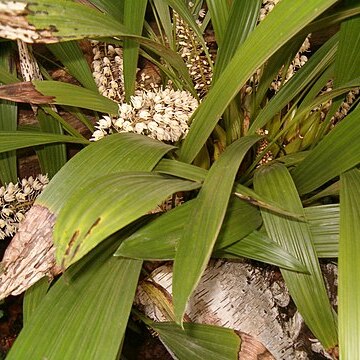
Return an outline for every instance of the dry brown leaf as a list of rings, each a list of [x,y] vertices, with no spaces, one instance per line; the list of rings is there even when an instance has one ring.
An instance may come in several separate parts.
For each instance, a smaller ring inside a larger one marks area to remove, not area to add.
[[[20,83],[16,83],[0,86],[0,98],[12,101],[36,104],[48,104],[53,102],[55,98],[51,96],[45,96],[35,89],[35,86],[30,82],[22,82]]]

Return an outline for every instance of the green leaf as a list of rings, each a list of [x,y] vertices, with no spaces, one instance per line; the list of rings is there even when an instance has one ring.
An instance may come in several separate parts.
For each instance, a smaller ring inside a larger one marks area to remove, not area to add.
[[[51,122],[54,119],[62,126],[63,130],[67,132],[68,134],[78,138],[87,139],[82,135],[62,117],[54,110],[53,109],[51,105],[41,105],[40,107],[44,112],[52,117]],[[78,116],[80,112],[79,109],[74,109],[70,107],[63,106],[66,111]],[[87,119],[84,121],[85,125],[89,125],[90,121],[90,120]],[[92,132],[94,131],[94,127],[91,123],[90,129],[91,128]],[[78,112],[75,111],[77,110]]]
[[[328,29],[335,25],[339,24],[345,20],[355,17],[360,14],[360,5],[355,1],[351,4],[349,4],[341,8],[341,7],[334,11],[331,8],[323,14],[317,19],[304,28],[301,32],[305,37],[308,34],[319,30]]]
[[[125,39],[123,45],[123,56],[124,78],[124,82],[126,101],[130,102],[130,96],[134,94],[139,48],[139,43],[133,40]],[[143,26],[147,0],[136,0],[138,1],[127,0],[124,4],[124,25],[134,34],[141,35]]]
[[[216,58],[216,63],[213,81],[215,81],[225,68],[232,58],[238,48],[246,39],[253,30],[256,25],[258,18],[261,2],[260,0],[234,0],[232,3],[226,24],[225,31],[223,35],[224,39],[219,46]]]
[[[359,120],[360,112],[360,107],[359,105],[346,117],[346,121],[343,121],[336,125],[334,129],[326,136],[323,139],[295,169],[292,174],[297,187],[300,194],[308,193],[330,180],[356,165],[360,162],[360,143],[358,140],[360,136],[360,124]]]
[[[157,25],[161,28],[158,30],[162,31],[162,27],[163,28],[166,38],[169,42],[170,48],[174,50],[175,50],[175,43],[172,31],[172,26],[169,8],[168,4],[162,0],[154,0],[152,1],[156,10],[156,13],[159,19],[159,23],[161,23]],[[162,37],[162,41],[165,42],[165,38]]]
[[[309,204],[324,197],[333,196],[338,196],[339,194],[340,189],[340,185],[339,181],[333,183],[324,189],[307,199],[303,201],[303,204]]]
[[[180,152],[180,160],[186,162],[191,162],[205,143],[223,112],[234,97],[255,71],[284,44],[296,34],[300,30],[324,11],[337,1],[333,0],[314,0],[305,7],[302,0],[282,0],[259,25],[236,52],[233,58],[218,80],[210,90],[207,96],[192,117],[194,120],[190,129],[189,133],[185,139]]]
[[[235,183],[234,194],[241,199],[259,207],[270,210],[276,213],[294,218],[294,219],[303,220],[302,214],[291,212],[287,210],[282,206],[268,198],[258,194],[258,193],[251,189],[241,184]]]
[[[115,102],[99,94],[97,90],[93,91],[74,85],[56,81],[33,81],[35,89],[45,96],[53,97],[52,103],[56,104],[72,106],[98,111],[106,113],[117,114],[118,110],[118,104]]]
[[[115,102],[101,95],[97,92],[86,89],[79,86],[57,81],[53,81],[33,80],[35,81],[11,84],[0,86],[0,98],[20,102],[39,104],[54,104],[74,106],[107,113],[117,114],[118,110],[118,104]]]
[[[201,189],[197,197],[197,201],[188,219],[188,223],[184,229],[183,236],[178,245],[174,263],[174,280],[173,285],[175,314],[177,322],[182,323],[182,319],[188,299],[198,283],[203,272],[208,262],[225,216],[226,211],[237,171],[246,153],[260,138],[259,136],[252,136],[239,139],[228,147],[210,169]]]
[[[221,229],[214,247],[214,251],[211,257],[222,257],[226,258],[239,257],[245,257],[271,264],[294,271],[306,271],[303,265],[294,257],[287,252],[276,243],[261,233],[254,230],[259,227],[260,223],[257,210],[249,205],[232,197]],[[168,212],[147,224],[133,234],[122,243],[114,255],[138,259],[149,260],[170,260],[174,259],[176,246],[180,240],[189,215],[196,200],[192,200]]]
[[[331,91],[326,92],[312,100],[306,99],[307,101],[302,103],[297,110],[295,115],[287,125],[285,131],[292,128],[296,124],[300,122],[305,116],[311,112],[311,110],[323,104],[324,104],[340,95],[342,95],[360,86],[360,76],[344,85],[335,89]],[[280,132],[277,136],[278,137],[280,136]]]
[[[43,300],[48,290],[50,285],[48,277],[43,277],[28,289],[25,293],[23,304],[23,320],[24,326],[28,324],[29,320]]]
[[[0,154],[0,180],[2,184],[11,182],[15,183],[17,180],[17,168],[16,151],[11,151],[9,152]],[[0,131],[15,131],[17,128],[17,119],[18,111],[16,103],[4,100],[0,100]],[[10,70],[12,63],[12,56],[11,47],[7,44],[2,44],[0,47],[0,67],[4,67],[9,74],[11,74]]]
[[[103,360],[116,359],[119,354],[129,316],[142,263],[136,260],[119,259],[112,256],[113,251],[118,244],[119,237],[115,236],[94,251],[64,274],[50,289],[48,293],[24,327],[7,356],[9,360],[45,359],[60,360],[87,359],[96,359]]]
[[[89,141],[85,139],[76,138],[72,136],[61,135],[46,133],[33,132],[17,131],[11,132],[0,132],[0,153],[12,150],[40,145],[55,143],[66,143],[89,144]]]
[[[175,160],[166,159],[162,159],[157,165],[154,169],[154,171],[183,178],[194,181],[201,182],[206,178],[208,171],[204,169],[197,166],[185,163]]]
[[[129,133],[122,133],[108,136],[101,140],[90,145],[85,148],[71,159],[66,164],[54,177],[41,194],[38,196],[36,201],[49,209],[52,213],[57,214],[70,197],[72,192],[80,188],[84,180],[88,181],[93,178],[123,171],[150,171],[167,152],[173,149],[173,147],[141,135]]]
[[[335,72],[334,87],[337,87],[346,83],[360,75],[360,59],[358,55],[360,50],[359,32],[360,28],[360,21],[359,17],[346,20],[341,25],[339,40],[339,50],[336,57],[335,66]],[[357,2],[352,0],[346,0],[348,4],[355,3]]]
[[[16,76],[8,71],[4,66],[5,65],[1,65],[0,68],[0,82],[5,83],[3,84],[15,83],[20,81]]]
[[[155,168],[154,171],[171,175],[202,183],[206,177],[208,171],[200,167],[185,163],[174,160],[162,159]],[[300,219],[302,217],[297,214],[292,213],[284,209],[278,204],[260,195],[251,189],[239,183],[235,183],[234,194],[241,199],[254,205],[268,209],[278,213]],[[286,160],[290,162],[290,158]]]
[[[305,273],[308,271],[303,264],[287,251],[261,232],[254,230],[254,231],[242,239],[224,249],[216,252],[215,255],[226,258],[231,258],[231,254],[242,258],[248,258],[277,266],[283,269]]]
[[[339,204],[333,205],[325,205],[309,207],[305,208],[306,219],[308,222],[318,257],[329,258],[334,258],[338,257],[339,238],[340,228],[340,213]]]
[[[360,292],[359,274],[360,272],[359,262],[360,250],[360,228],[359,224],[360,210],[360,171],[356,168],[345,173],[340,176],[340,233],[339,256],[339,300],[339,339],[340,357],[343,359],[352,359],[358,357],[360,350],[359,335],[360,337],[360,314],[359,310]]]
[[[37,150],[37,154],[39,159],[42,173],[48,174],[51,179],[61,167],[65,164],[67,160],[66,149],[65,144],[53,144],[49,145],[46,145],[40,149]],[[43,133],[47,133],[58,134],[62,135],[63,131],[61,125],[54,118],[49,115],[45,113],[43,109],[38,109],[36,117],[40,125],[40,128]]]
[[[48,38],[48,43],[80,39],[88,37],[105,36],[115,36],[128,32],[124,25],[117,20],[112,16],[85,5],[70,1],[62,0],[52,1],[41,0],[28,3],[27,7],[28,11],[24,17],[26,21],[33,25],[36,29],[49,30],[45,36]]]
[[[310,274],[302,274],[281,270],[284,280],[297,307],[305,322],[312,332],[328,350],[337,344],[337,329],[336,318],[328,298],[309,227],[305,222],[301,222],[274,214],[265,210],[261,210],[265,227],[268,235],[280,245],[304,264]],[[254,186],[256,191],[284,204],[289,210],[299,213],[303,211],[301,202],[292,179],[286,167],[275,162],[273,165],[260,167],[254,176]]]
[[[163,201],[174,193],[181,191],[189,191],[198,188],[201,184],[144,172],[123,172],[113,174],[103,175],[84,182],[82,186],[72,194],[60,212],[54,230],[54,242],[56,246],[56,259],[61,266],[65,268],[77,261],[107,237],[154,209]],[[96,208],[91,205],[97,203]]]
[[[184,323],[182,328],[174,323],[161,323],[149,322],[149,324],[159,335],[161,339],[169,350],[179,359],[204,360],[231,360],[229,359],[237,360],[239,356],[241,340],[239,335],[233,330],[220,327],[201,324],[189,323]]]
[[[124,14],[124,4],[125,0],[116,0],[118,1],[110,0],[91,0],[91,3],[95,5],[97,7],[121,22],[123,22]]]
[[[86,88],[93,91],[97,91],[97,87],[96,85],[90,68],[82,50],[77,42],[73,41],[68,41],[63,43],[51,44],[47,46],[50,50],[62,63],[66,68],[67,71],[75,78]]]
[[[214,247],[213,257],[225,257],[229,254],[245,257],[275,265],[279,267],[297,271],[304,271],[303,265],[275,242],[270,239],[261,232],[253,231],[244,237],[244,230],[255,229],[256,212],[254,208],[239,200],[231,198],[223,224]],[[144,226],[122,242],[122,243],[114,255],[143,260],[174,260],[176,246],[180,239],[189,214],[193,205],[193,200],[175,208],[154,219],[150,219],[149,223]],[[338,204],[309,207],[305,208],[305,217],[309,225],[317,255],[322,258],[338,258],[340,210]],[[250,210],[253,209],[253,215]]]
[[[339,49],[336,56],[335,65],[335,69],[333,87],[336,88],[345,84],[355,78],[360,77],[360,60],[358,55],[360,51],[360,43],[358,34],[360,30],[360,21],[358,17],[342,22],[339,34]],[[343,97],[340,97],[334,101],[333,101],[325,119],[325,124],[330,122],[332,117],[343,101]],[[347,0],[347,4],[356,3],[355,1]]]
[[[165,213],[149,223],[134,233],[121,244],[115,255],[143,259],[173,259],[175,254],[175,249],[181,237],[190,215],[196,205],[196,199],[187,202]],[[231,197],[222,226],[216,241],[214,248],[219,249],[226,247],[241,239],[257,228],[261,225],[261,218],[258,210],[254,207],[234,197]]]
[[[228,21],[230,6],[228,0],[207,0],[207,6],[208,6],[211,18],[211,23],[214,29],[217,46],[221,47],[223,42],[225,32]]]

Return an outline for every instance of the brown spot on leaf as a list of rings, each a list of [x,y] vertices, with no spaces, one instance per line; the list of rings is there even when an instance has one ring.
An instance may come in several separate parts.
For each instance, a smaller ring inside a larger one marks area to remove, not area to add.
[[[55,98],[51,96],[46,96],[40,93],[35,87],[32,82],[22,82],[20,83],[16,83],[0,86],[0,98],[16,102],[22,102],[36,104],[46,104],[54,102]]]
[[[95,227],[100,223],[101,219],[102,218],[97,218],[97,220],[95,221],[87,232],[85,236],[86,238],[89,234],[90,236],[90,234]]]
[[[65,256],[68,256],[75,242],[79,235],[79,230],[76,230],[74,234],[72,236],[68,244],[65,252]]]

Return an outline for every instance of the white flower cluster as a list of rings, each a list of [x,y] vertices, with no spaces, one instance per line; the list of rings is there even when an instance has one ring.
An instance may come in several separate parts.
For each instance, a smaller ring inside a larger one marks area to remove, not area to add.
[[[123,62],[122,49],[114,46],[103,43],[93,42],[93,62],[92,60],[93,76],[96,84],[100,93],[100,94],[120,103],[124,98],[124,93]]]
[[[266,164],[271,161],[272,161],[274,157],[272,152],[269,150],[263,155],[257,166],[258,167],[262,165]],[[264,137],[264,138],[260,140],[257,146],[256,156],[262,153],[267,147],[269,145],[269,141]],[[264,136],[268,135],[268,130],[259,129],[258,131],[257,129],[257,134]]]
[[[123,71],[123,52],[122,48],[109,44],[92,41],[93,51],[93,59],[92,63],[93,73],[93,77],[100,93],[100,94],[113,100],[119,103],[123,102],[125,98],[124,80]],[[158,79],[145,73],[145,69],[142,70],[138,69],[136,87],[137,90],[152,89],[159,87],[157,83]]]
[[[11,181],[8,185],[0,187],[0,239],[4,239],[5,237],[12,236],[16,233],[19,223],[25,218],[25,213],[29,210],[36,198],[42,191],[49,182],[47,175],[39,175],[34,179],[33,177],[25,178],[14,185]]]
[[[197,36],[190,26],[175,12],[173,14],[175,26],[176,41],[178,49],[177,50],[180,55],[183,59],[189,71],[190,76],[193,81],[196,90],[200,98],[207,94],[210,87],[213,75],[212,68],[208,61],[207,57],[205,55],[204,50],[197,37]],[[205,11],[202,9],[199,14],[200,19],[205,16]],[[201,25],[201,20],[197,20],[198,24]]]
[[[145,135],[161,141],[175,142],[184,137],[188,131],[188,121],[198,105],[197,101],[189,92],[167,88],[163,89],[158,89],[137,91],[135,96],[131,96],[131,104],[123,103],[119,105],[119,111],[117,119],[106,116],[99,120],[95,128],[97,129],[93,134],[90,140],[96,141],[113,132],[131,132]]]

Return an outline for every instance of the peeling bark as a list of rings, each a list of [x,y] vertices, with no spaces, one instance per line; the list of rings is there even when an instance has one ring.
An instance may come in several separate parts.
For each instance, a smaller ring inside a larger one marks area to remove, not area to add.
[[[272,293],[269,282],[262,272],[248,264],[239,262],[212,261],[205,271],[199,284],[188,304],[185,317],[194,322],[221,326],[234,329],[242,334],[243,344],[240,355],[241,359],[275,359],[279,360],[298,359],[307,359],[307,354],[296,349],[296,338],[299,332],[291,330],[303,322],[301,317],[286,324],[281,320],[279,309],[281,304],[287,306],[290,298],[285,287],[280,284],[276,287],[276,294]],[[145,314],[156,321],[168,321],[169,317],[163,310],[163,306],[158,306],[158,302],[154,301],[154,296],[149,297],[149,290],[145,288],[152,285],[166,294],[162,299],[170,299],[166,308],[171,307],[172,281],[172,265],[164,265],[154,271],[148,280],[139,285],[136,298],[136,303]],[[290,336],[291,332],[295,337]]]
[[[2,272],[0,276],[0,299],[4,298],[10,295],[19,295],[44,276],[52,277],[60,273],[60,268],[56,266],[54,254],[55,250],[52,236],[53,228],[55,224],[56,216],[45,207],[38,205],[34,205],[29,211],[20,226],[18,231],[7,248],[2,261]]]

